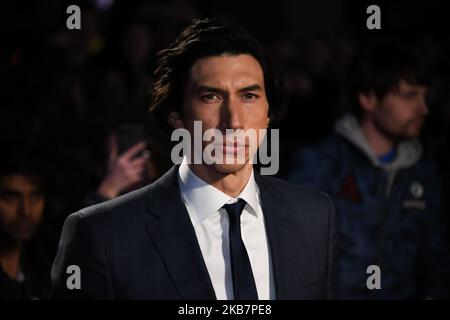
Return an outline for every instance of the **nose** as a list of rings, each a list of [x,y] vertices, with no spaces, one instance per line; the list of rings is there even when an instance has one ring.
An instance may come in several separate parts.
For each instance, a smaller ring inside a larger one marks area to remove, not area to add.
[[[419,102],[418,108],[421,115],[427,115],[429,112],[429,110],[426,97],[427,96],[423,95]]]
[[[32,204],[30,199],[29,198],[25,198],[20,201],[19,212],[22,217],[30,217],[32,213]]]
[[[223,108],[223,116],[222,127],[225,129],[243,129],[243,123],[241,106],[238,100],[232,97],[228,97],[230,98],[224,99]]]

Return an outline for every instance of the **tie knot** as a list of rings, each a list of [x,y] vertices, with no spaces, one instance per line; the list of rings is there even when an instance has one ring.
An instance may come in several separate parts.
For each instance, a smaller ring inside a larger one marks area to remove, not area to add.
[[[230,221],[231,220],[235,220],[240,221],[237,219],[241,217],[240,216],[246,204],[246,201],[242,199],[240,199],[235,203],[229,204],[225,204],[223,207],[225,208],[229,216]]]

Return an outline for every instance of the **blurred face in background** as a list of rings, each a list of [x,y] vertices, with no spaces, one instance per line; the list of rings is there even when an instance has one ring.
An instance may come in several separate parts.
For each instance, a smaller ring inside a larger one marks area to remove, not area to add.
[[[40,182],[38,177],[30,177],[19,174],[13,174],[6,176],[0,176],[0,232],[10,240],[17,244],[23,243],[31,238],[37,229],[41,221],[45,202],[44,195],[40,187]]]
[[[382,98],[372,97],[373,102],[368,104],[371,106],[365,108],[370,115],[374,125],[382,134],[394,140],[411,139],[419,136],[426,116],[428,113],[428,108],[426,102],[427,87],[421,85],[411,84],[404,81],[400,81],[398,86],[385,94]]]
[[[122,44],[125,56],[127,57],[133,66],[144,66],[148,60],[150,56],[153,49],[153,45],[151,32],[143,25],[135,24],[128,27]]]

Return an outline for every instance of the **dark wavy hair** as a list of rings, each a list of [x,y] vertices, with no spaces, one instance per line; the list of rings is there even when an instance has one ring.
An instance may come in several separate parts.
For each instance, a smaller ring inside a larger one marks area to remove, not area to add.
[[[258,41],[245,30],[236,24],[221,18],[208,18],[194,21],[183,30],[175,42],[166,49],[159,52],[158,57],[158,66],[154,74],[154,84],[152,90],[150,111],[159,123],[167,129],[171,129],[167,123],[168,115],[173,111],[182,113],[184,87],[186,84],[189,70],[196,61],[205,57],[227,54],[231,55],[248,54],[255,58],[261,66],[264,76],[264,81],[269,107],[269,116],[271,125],[277,124],[286,113],[286,102],[283,85],[279,74],[275,69]]]
[[[395,40],[388,38],[383,38],[368,43],[362,48],[360,52],[354,59],[352,63],[348,74],[346,96],[347,101],[354,115],[359,119],[363,116],[363,110],[359,104],[358,98],[358,94],[366,94],[373,92],[377,98],[381,99],[392,90],[396,89],[402,80],[410,84],[429,86],[431,83],[431,74],[426,62],[413,44],[406,41]]]

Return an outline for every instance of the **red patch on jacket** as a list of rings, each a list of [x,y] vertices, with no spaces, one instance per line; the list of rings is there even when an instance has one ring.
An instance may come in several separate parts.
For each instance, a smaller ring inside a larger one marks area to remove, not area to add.
[[[337,197],[349,200],[353,203],[360,203],[362,199],[355,180],[353,176],[352,175],[348,175],[344,180],[339,190],[336,195]]]

